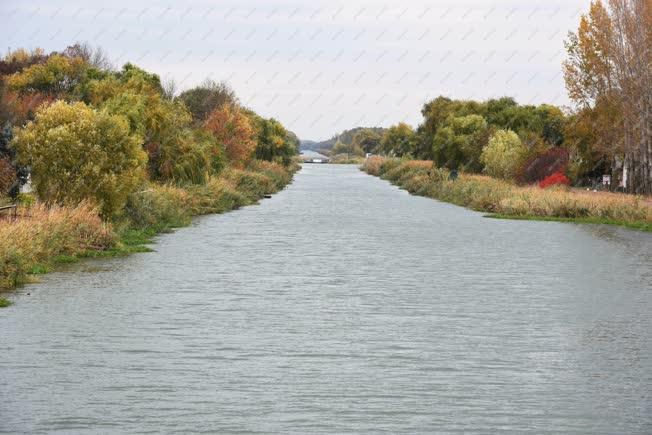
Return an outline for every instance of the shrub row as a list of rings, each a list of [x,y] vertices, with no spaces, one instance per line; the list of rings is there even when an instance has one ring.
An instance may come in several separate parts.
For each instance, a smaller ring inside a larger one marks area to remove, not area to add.
[[[0,288],[11,288],[23,282],[29,274],[46,272],[58,261],[89,255],[118,254],[134,251],[128,245],[146,242],[151,235],[188,224],[194,215],[225,212],[253,203],[265,195],[276,192],[289,183],[298,166],[285,167],[276,163],[255,161],[245,170],[227,169],[219,176],[211,178],[203,185],[194,185],[184,188],[176,186],[153,183],[148,187],[130,196],[121,219],[112,224],[103,222],[97,208],[86,202],[74,207],[46,206],[41,203],[20,207],[18,219],[3,218],[0,222]]]

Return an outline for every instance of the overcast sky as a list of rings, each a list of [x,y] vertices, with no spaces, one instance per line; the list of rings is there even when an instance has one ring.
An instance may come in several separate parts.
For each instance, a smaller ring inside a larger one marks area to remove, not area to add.
[[[421,121],[420,110],[424,102],[441,94],[455,98],[483,99],[505,95],[514,96],[521,103],[550,103],[560,105],[568,104],[561,71],[566,33],[577,28],[580,14],[588,10],[589,0],[570,0],[340,1],[336,0],[288,1],[261,0],[187,1],[113,1],[0,0],[0,14],[3,18],[0,37],[7,49],[44,47],[47,51],[60,50],[77,40],[103,47],[117,67],[128,61],[159,74],[164,79],[175,79],[180,89],[191,87],[206,78],[229,81],[244,104],[266,117],[275,117],[303,139],[325,139],[342,130],[356,126],[388,126],[403,120],[415,126]]]

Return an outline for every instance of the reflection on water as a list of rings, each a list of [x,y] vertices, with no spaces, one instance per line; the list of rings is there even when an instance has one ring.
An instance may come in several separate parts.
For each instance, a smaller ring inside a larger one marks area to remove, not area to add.
[[[191,227],[160,237],[154,252],[123,258],[83,262],[43,278],[43,283],[20,289],[14,306],[0,312],[0,430],[8,432],[152,432],[245,431],[282,432],[416,432],[651,433],[652,425],[652,238],[647,234],[611,227],[542,222],[494,220],[455,206],[413,196],[349,166],[307,165],[289,188],[257,206],[222,215],[201,218]]]

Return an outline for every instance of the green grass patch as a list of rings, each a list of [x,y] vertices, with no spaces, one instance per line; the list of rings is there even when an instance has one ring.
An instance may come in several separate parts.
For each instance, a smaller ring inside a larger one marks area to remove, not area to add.
[[[58,255],[53,258],[53,263],[58,265],[69,264],[75,263],[79,261],[79,257],[74,255]]]
[[[495,219],[517,220],[540,221],[560,222],[582,224],[595,224],[619,226],[626,228],[647,232],[652,232],[652,224],[643,223],[643,222],[636,223],[628,222],[596,217],[584,217],[570,218],[564,217],[544,216],[524,215],[488,214],[483,217]]]
[[[12,302],[7,299],[3,297],[0,297],[0,308],[4,308],[8,307],[12,305]]]
[[[51,267],[45,264],[34,264],[28,274],[37,275],[48,273],[53,269]]]

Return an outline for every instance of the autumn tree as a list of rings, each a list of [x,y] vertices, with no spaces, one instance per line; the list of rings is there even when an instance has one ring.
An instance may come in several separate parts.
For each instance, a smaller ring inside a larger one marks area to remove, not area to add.
[[[578,110],[597,112],[596,119],[612,121],[607,123],[596,123],[592,128],[597,146],[611,162],[612,172],[617,174],[628,191],[639,193],[652,193],[652,67],[652,3],[648,0],[610,0],[607,7],[599,0],[591,3],[589,13],[582,16],[577,32],[569,35],[566,45],[568,57],[564,64],[564,75],[567,89]]]
[[[20,48],[10,52],[1,59],[0,60],[0,75],[9,75],[17,73],[30,66],[35,64],[44,63],[48,58],[43,49],[38,48],[31,51],[26,50],[22,48]]]
[[[564,133],[566,145],[570,153],[568,171],[568,176],[573,180],[580,180],[587,184],[592,179],[597,179],[611,170],[614,163],[613,155],[609,150],[609,145],[619,142],[620,129],[596,129],[595,126],[619,125],[618,117],[610,116],[618,110],[608,110],[592,109],[587,107],[575,111],[567,120]]]
[[[216,109],[226,104],[236,105],[238,101],[234,91],[226,82],[217,82],[207,79],[200,85],[181,93],[178,97],[186,106],[191,113],[195,121],[200,124],[204,122],[211,113]]]
[[[225,104],[212,111],[203,126],[212,133],[216,139],[224,148],[229,161],[235,165],[242,167],[250,160],[256,147],[256,132],[248,116],[239,108],[230,104]]]
[[[486,172],[492,176],[510,180],[515,178],[518,170],[523,164],[527,155],[527,150],[516,133],[510,130],[498,130],[490,138],[488,144],[484,148],[481,155],[481,160],[485,167]]]
[[[256,145],[254,153],[256,159],[271,161],[276,161],[283,164],[289,164],[292,156],[298,153],[298,138],[292,133],[287,131],[280,122],[272,118],[265,119],[252,112],[247,112],[256,132]]]
[[[107,54],[101,47],[93,47],[89,44],[84,42],[78,42],[67,47],[61,54],[70,58],[80,58],[89,65],[99,70],[112,70],[112,65]]]
[[[80,82],[84,80],[89,66],[83,59],[77,57],[73,58],[58,54],[52,54],[44,63],[37,63],[7,77],[7,84],[10,89],[24,94],[28,93],[39,92],[57,96],[71,93]]]
[[[104,217],[115,216],[123,207],[129,194],[143,182],[147,157],[140,145],[141,139],[131,133],[128,122],[124,117],[97,111],[80,102],[71,104],[58,100],[53,104],[38,110],[34,121],[30,121],[25,127],[17,130],[13,144],[17,150],[19,163],[31,166],[33,184],[41,199],[50,203],[74,205],[86,199],[98,204]]]

